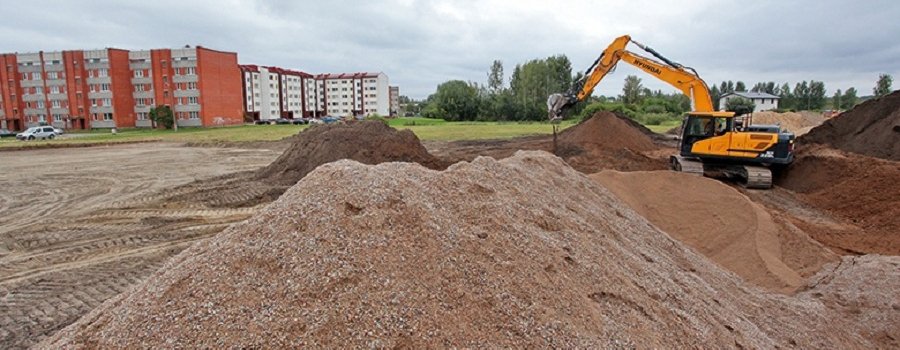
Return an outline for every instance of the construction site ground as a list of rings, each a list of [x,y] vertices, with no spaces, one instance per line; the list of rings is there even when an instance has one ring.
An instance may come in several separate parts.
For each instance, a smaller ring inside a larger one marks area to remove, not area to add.
[[[753,286],[769,292],[789,295],[810,289],[808,281],[824,266],[840,262],[842,257],[869,254],[900,255],[900,236],[890,232],[897,224],[890,199],[898,186],[887,181],[867,183],[871,187],[881,186],[882,197],[867,203],[881,209],[879,215],[853,210],[827,198],[827,183],[803,188],[797,178],[780,178],[772,191],[748,190],[734,184],[666,172],[667,157],[674,151],[675,141],[607,113],[553,136],[543,135],[500,140],[425,141],[416,149],[419,140],[406,134],[380,131],[367,134],[349,129],[317,134],[307,132],[281,141],[192,145],[159,142],[78,149],[48,149],[0,153],[5,176],[0,180],[0,323],[0,348],[22,348],[34,345],[119,294],[140,283],[184,249],[256,214],[318,165],[345,157],[371,165],[392,159],[414,162],[439,170],[459,161],[471,161],[480,156],[503,159],[520,150],[546,151],[560,156],[568,165],[609,190],[654,225]],[[799,158],[808,161],[799,176],[814,175],[817,164],[848,163],[858,166],[859,160],[845,162],[846,152],[808,148]],[[696,226],[707,212],[724,225],[741,225],[750,229],[730,229],[724,242],[710,242],[717,233],[708,226]],[[895,179],[900,172],[895,162],[878,160],[872,174]],[[866,184],[839,183],[840,196],[846,196]],[[676,203],[693,191],[705,192],[705,196],[686,201],[687,207]],[[884,344],[896,344],[896,333],[878,333]],[[339,147],[336,140],[358,140],[363,146]],[[659,189],[661,197],[643,198],[646,187]],[[723,207],[713,201],[729,197],[732,207]],[[353,215],[363,209],[347,204],[346,211]],[[539,227],[553,227],[554,223],[541,221]]]

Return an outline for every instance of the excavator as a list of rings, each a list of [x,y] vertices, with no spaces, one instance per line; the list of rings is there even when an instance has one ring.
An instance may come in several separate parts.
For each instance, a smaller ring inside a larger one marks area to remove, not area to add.
[[[633,40],[627,34],[614,40],[586,71],[583,78],[575,82],[569,92],[552,94],[547,102],[550,121],[560,121],[571,107],[589,97],[599,82],[616,67],[619,61],[624,61],[673,86],[690,98],[692,111],[686,113],[682,121],[678,153],[669,157],[671,170],[702,175],[716,176],[721,175],[739,180],[747,188],[767,189],[772,186],[772,165],[782,166],[790,164],[793,160],[794,134],[778,132],[752,132],[744,122],[747,118],[741,118],[742,123],[736,123],[735,112],[715,111],[708,87],[693,68],[687,67],[666,58],[653,49]],[[637,54],[626,49],[630,42],[660,61]]]

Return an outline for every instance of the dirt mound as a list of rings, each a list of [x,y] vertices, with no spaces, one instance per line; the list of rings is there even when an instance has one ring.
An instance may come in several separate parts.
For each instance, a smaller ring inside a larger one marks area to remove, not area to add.
[[[590,173],[608,169],[613,169],[622,171],[655,170],[665,169],[667,165],[665,158],[658,157],[650,153],[659,149],[654,142],[655,134],[647,128],[628,118],[620,116],[610,112],[598,112],[591,117],[574,126],[564,130],[558,135],[558,146],[556,154],[564,158],[570,165],[583,172]]]
[[[633,151],[649,151],[657,149],[651,137],[653,132],[636,122],[627,118],[618,116],[610,112],[599,112],[576,125],[562,131],[559,135],[559,145],[569,145],[584,148],[612,150],[610,149],[629,149]]]
[[[720,265],[754,284],[782,292],[792,292],[805,284],[805,278],[818,271],[826,263],[836,261],[838,257],[803,233],[783,229],[764,208],[734,189],[715,180],[671,171],[622,173],[614,171],[605,171],[590,176],[611,191],[649,221],[675,238],[693,247]]]
[[[847,151],[885,159],[900,160],[900,115],[900,91],[896,91],[888,95],[875,99],[869,100],[829,120],[798,139],[798,143],[808,144],[813,143],[824,144]]]
[[[366,164],[376,164],[386,162],[415,162],[434,169],[443,168],[447,165],[431,155],[412,132],[408,130],[399,131],[379,121],[361,121],[342,124],[336,124],[312,127],[291,138],[290,145],[281,156],[270,165],[257,173],[257,179],[283,184],[292,185],[320,165],[342,159],[351,159]]]
[[[812,296],[790,298],[745,287],[740,280],[661,232],[591,180],[544,152],[521,152],[500,162],[484,157],[437,172],[410,163],[388,163],[372,166],[344,160],[319,167],[256,216],[184,251],[143,284],[109,301],[39,346],[45,348],[90,347],[284,348],[303,347],[358,348],[504,347],[531,348],[703,348],[715,343],[725,347],[875,348],[884,345],[860,335],[868,324],[844,322],[839,313]],[[890,287],[899,283],[894,276],[885,276]],[[897,323],[890,323],[891,335],[896,339]]]
[[[864,230],[849,232],[836,232],[828,243],[854,252],[900,255],[900,182],[900,163],[840,151],[820,146],[801,147],[796,153],[794,163],[776,179],[776,184],[798,193],[800,197],[813,206],[824,209],[839,217],[847,220]]]
[[[761,112],[756,112],[752,114],[752,124],[776,124],[781,126],[783,130],[792,132],[797,136],[803,135],[813,128],[823,123],[826,119],[820,113],[804,112],[799,113],[793,112],[780,113],[772,111],[765,111]]]

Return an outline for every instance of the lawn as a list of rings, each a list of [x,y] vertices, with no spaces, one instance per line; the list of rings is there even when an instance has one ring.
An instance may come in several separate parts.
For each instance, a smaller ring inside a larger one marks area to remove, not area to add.
[[[648,128],[654,132],[662,134],[671,129],[680,125],[682,120],[671,120],[669,121],[665,121],[658,125],[644,125]]]
[[[108,131],[98,130],[70,133],[59,139],[47,141],[35,141],[23,142],[8,138],[0,140],[0,148],[9,147],[28,147],[49,144],[109,143],[151,141],[192,142],[210,142],[227,141],[234,142],[278,140],[295,134],[309,126],[302,125],[243,125],[241,126],[210,128],[180,128],[177,132],[172,130],[120,129],[117,134],[112,134]],[[551,124],[544,122],[451,122],[422,118],[398,118],[387,121],[390,125],[398,129],[411,129],[421,140],[463,140],[509,138],[520,136],[552,133]],[[561,124],[561,129],[573,125],[574,121],[566,121]]]

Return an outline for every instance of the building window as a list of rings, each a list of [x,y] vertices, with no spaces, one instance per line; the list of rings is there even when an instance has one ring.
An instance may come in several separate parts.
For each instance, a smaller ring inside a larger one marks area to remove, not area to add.
[[[137,120],[148,120],[148,113],[144,112],[138,112],[137,115]]]
[[[103,106],[110,106],[112,105],[111,100],[110,98],[104,98],[103,101]]]
[[[43,100],[38,100],[36,104],[36,108],[40,108],[41,109],[45,108],[45,105]]]
[[[189,118],[192,119],[199,119],[199,112],[193,111],[191,112],[189,112]]]
[[[105,84],[100,84],[100,91],[101,91],[105,92],[110,91],[110,86],[111,85],[103,83]]]
[[[59,122],[61,122],[63,118],[62,119],[62,115],[58,114],[53,114],[54,121]]]
[[[52,108],[60,108],[60,101],[58,100],[53,100],[52,102],[51,100]]]
[[[187,67],[186,70],[186,75],[196,75],[196,67]]]
[[[105,121],[109,121],[113,120],[113,114],[111,113],[103,113],[103,117]]]
[[[108,75],[108,69],[104,68],[102,68],[98,70],[98,77],[107,77]]]
[[[58,79],[58,73],[56,72],[49,72],[48,75],[48,79]]]
[[[96,107],[97,105],[97,99],[90,99],[91,105],[91,106]]]
[[[134,71],[134,77],[139,78],[144,77],[144,71],[140,69]]]

